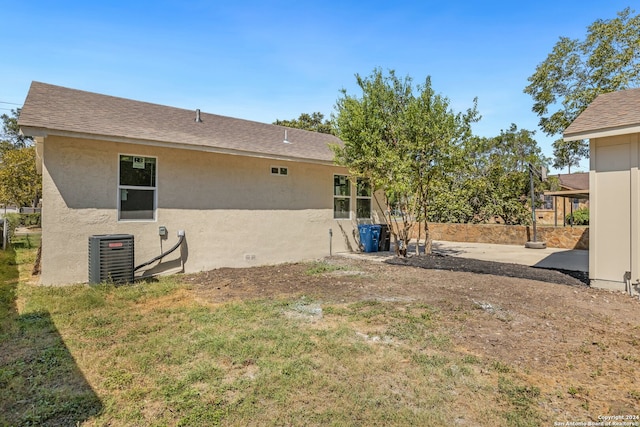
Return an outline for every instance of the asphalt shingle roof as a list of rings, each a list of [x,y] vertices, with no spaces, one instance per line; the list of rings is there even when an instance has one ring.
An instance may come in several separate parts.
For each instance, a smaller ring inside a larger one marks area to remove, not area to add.
[[[589,173],[574,173],[572,174],[559,174],[558,176],[560,183],[561,187],[571,190],[589,190]]]
[[[326,162],[333,162],[334,156],[329,144],[342,144],[336,136],[211,114],[201,113],[201,122],[196,122],[195,110],[187,110],[99,94],[33,81],[17,122],[23,128],[32,128],[50,133],[76,134],[101,139],[119,138],[141,142],[178,144],[190,148],[209,150],[220,150],[253,156],[277,157]],[[286,129],[288,143],[283,143]]]
[[[595,132],[635,126],[640,125],[640,88],[614,92],[599,95],[564,131],[564,137],[569,138],[573,136]]]

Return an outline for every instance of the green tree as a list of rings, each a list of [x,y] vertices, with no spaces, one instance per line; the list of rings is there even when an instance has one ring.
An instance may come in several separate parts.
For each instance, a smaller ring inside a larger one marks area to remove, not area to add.
[[[3,126],[0,135],[0,154],[6,150],[23,148],[31,145],[33,142],[32,138],[24,136],[20,132],[18,124],[18,119],[21,109],[11,110],[11,115],[3,114],[0,116]]]
[[[20,110],[12,110],[11,116],[4,113],[1,117],[3,125],[1,132],[0,147],[0,204],[21,206],[34,205],[37,201],[41,192],[41,181],[36,169],[36,153],[33,140],[20,134],[17,122]]]
[[[424,84],[413,87],[411,77],[398,78],[392,70],[385,76],[380,69],[375,69],[369,77],[356,76],[357,83],[362,92],[362,96],[351,96],[344,90],[337,102],[334,122],[338,137],[344,142],[344,146],[335,148],[337,162],[349,168],[352,174],[369,179],[375,189],[383,189],[384,201],[374,195],[375,200],[386,213],[386,220],[393,234],[397,250],[399,242],[408,243],[410,230],[416,222],[425,224],[428,216],[430,192],[444,175],[453,170],[462,160],[461,149],[467,139],[471,137],[471,123],[479,119],[475,104],[465,113],[455,113],[449,108],[449,99],[435,93],[432,88],[430,78],[426,78]],[[426,253],[430,252],[431,239],[426,225],[424,239]]]
[[[527,224],[530,219],[530,193],[529,164],[537,169],[548,166],[549,159],[544,156],[534,137],[535,132],[524,129],[519,129],[512,123],[508,130],[501,130],[500,135],[490,139],[486,153],[488,166],[484,173],[485,178],[489,181],[491,192],[489,196],[490,203],[483,205],[483,218],[500,217],[504,224]],[[534,183],[538,192],[542,190],[543,185],[537,178]]]
[[[537,66],[535,73],[528,78],[530,84],[523,90],[535,100],[532,109],[540,118],[539,124],[544,133],[550,136],[561,134],[569,125],[599,94],[637,87],[640,83],[640,15],[635,15],[635,11],[627,8],[617,13],[617,18],[606,20],[597,20],[588,27],[586,36],[583,40],[561,37],[545,60]],[[567,148],[571,159],[586,157],[588,150],[583,140]]]
[[[570,175],[572,166],[578,166],[582,158],[588,157],[589,153],[589,148],[582,140],[570,141],[566,141],[563,139],[559,139],[553,142],[553,167],[559,169],[568,168],[568,172]]]
[[[0,165],[0,203],[7,205],[25,206],[29,205],[33,206],[39,197],[41,190],[41,181],[39,176],[36,171],[36,161],[35,146],[26,147],[8,150],[3,153]]]
[[[632,15],[636,12],[627,8],[617,14],[616,18],[608,20],[598,20],[588,27],[586,38],[582,40],[561,37],[543,63],[538,65],[534,74],[528,78],[529,84],[524,91],[534,99],[533,111],[540,116],[540,126],[547,135],[552,136],[560,133],[600,94],[634,87],[640,84],[640,15]],[[551,112],[551,107],[557,110]]]
[[[432,193],[431,205],[432,209],[428,219],[437,222],[466,222],[483,223],[498,218],[505,224],[527,224],[530,219],[530,209],[528,165],[532,164],[535,168],[548,165],[548,159],[544,157],[534,137],[535,132],[519,128],[513,123],[508,130],[501,130],[500,135],[492,138],[470,138],[465,145],[463,153],[464,162],[454,172],[449,174]],[[537,183],[537,191],[541,190],[541,184]]]
[[[313,112],[312,114],[302,113],[297,119],[287,120],[281,120],[277,119],[273,124],[278,125],[323,133],[329,134],[333,134],[333,128],[330,121],[324,118],[323,114],[319,112]]]

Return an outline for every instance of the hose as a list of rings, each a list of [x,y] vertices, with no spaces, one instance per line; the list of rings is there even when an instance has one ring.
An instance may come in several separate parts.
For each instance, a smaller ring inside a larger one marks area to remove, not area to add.
[[[162,259],[163,258],[173,252],[183,243],[185,236],[184,234],[183,234],[179,236],[179,240],[178,241],[172,248],[156,257],[144,263],[139,265],[134,268],[134,272],[142,268]]]

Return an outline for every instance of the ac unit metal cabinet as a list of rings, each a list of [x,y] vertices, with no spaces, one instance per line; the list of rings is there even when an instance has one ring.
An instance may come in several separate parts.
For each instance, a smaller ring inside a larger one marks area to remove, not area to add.
[[[121,283],[129,283],[133,282],[134,274],[134,236],[125,234],[114,234],[110,235],[94,235],[89,237],[88,262],[89,260],[89,283],[95,284],[104,282]]]

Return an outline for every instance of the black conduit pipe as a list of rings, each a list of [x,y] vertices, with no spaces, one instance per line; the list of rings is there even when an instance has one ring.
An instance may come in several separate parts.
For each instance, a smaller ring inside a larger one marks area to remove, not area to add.
[[[179,236],[179,240],[178,241],[172,248],[158,256],[144,263],[139,265],[134,268],[134,272],[142,268],[162,259],[163,258],[173,252],[183,243],[185,236],[184,234],[183,234]]]

